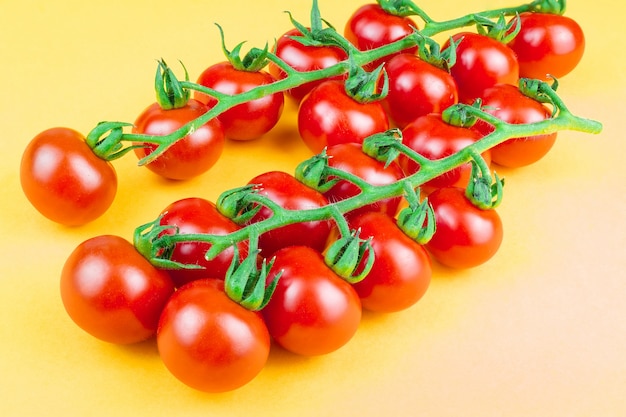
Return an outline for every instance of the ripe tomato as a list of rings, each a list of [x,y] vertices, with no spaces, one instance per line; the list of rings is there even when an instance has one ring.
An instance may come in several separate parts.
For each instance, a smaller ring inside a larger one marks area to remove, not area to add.
[[[361,103],[349,96],[342,81],[331,80],[324,82],[316,87],[301,101],[298,113],[298,130],[306,146],[314,153],[319,153],[325,148],[341,143],[362,143],[365,138],[373,134],[388,130],[389,126],[388,118],[380,102],[373,102]]]
[[[224,291],[224,281],[212,279],[200,279],[181,287],[170,299],[164,309],[160,319],[157,334],[157,345],[161,359],[169,371],[182,382],[195,389],[207,392],[223,392],[233,390],[246,384],[256,377],[266,364],[270,347],[270,338],[266,327],[259,314],[246,309],[229,298]]]
[[[430,259],[425,249],[399,229],[394,220],[384,213],[370,212],[349,219],[350,228],[361,230],[360,237],[364,239],[372,238],[371,243],[374,250],[375,260],[371,270],[364,279],[354,284],[354,288],[360,297],[363,308],[371,311],[382,312],[393,312],[403,310],[413,305],[422,298],[429,286],[432,273]]]
[[[543,13],[533,13],[527,12],[519,15],[521,26],[520,32],[516,36],[508,45],[516,54],[519,62],[520,70],[520,76],[528,78],[547,80],[549,74],[557,78],[564,76],[573,70],[578,64],[583,56],[585,45],[584,33],[578,23],[572,19],[562,15]]]
[[[428,200],[434,209],[436,222],[436,231],[432,238],[425,246],[434,259],[444,265],[454,268],[470,268],[482,264],[493,257],[501,245],[503,234],[503,228],[501,220],[496,210],[483,210],[475,206],[465,195],[465,190],[457,187],[447,187],[436,190],[428,196]]]
[[[237,140],[252,140],[260,137],[272,129],[278,121],[282,113],[284,102],[284,97],[282,91],[234,106],[217,116],[222,125],[226,138]],[[273,83],[275,79],[268,73],[264,71],[254,71],[238,70],[229,62],[222,62],[213,65],[204,70],[198,78],[197,83],[225,94],[234,95],[243,93],[259,86]],[[206,104],[211,108],[216,104],[217,100],[205,94],[198,92],[194,92],[194,98]]]
[[[277,251],[273,270],[283,271],[272,297],[266,306],[261,312],[271,336],[283,348],[300,355],[310,356],[327,354],[336,350],[345,345],[355,334],[360,322],[362,312],[359,297],[349,283],[338,276],[326,265],[320,253],[308,247],[294,246]]]
[[[496,84],[505,83],[517,85],[519,77],[519,65],[515,53],[503,43],[487,36],[469,32],[463,32],[453,35],[452,39],[456,42],[460,40],[456,50],[457,56],[455,64],[450,70],[456,82],[459,95],[459,101],[470,104],[476,98],[480,96],[483,90]],[[449,40],[444,45],[443,49],[449,48]]]
[[[161,213],[160,225],[176,226],[179,234],[200,234],[225,235],[238,230],[239,226],[231,220],[220,213],[213,202],[200,198],[185,198],[168,205]],[[191,281],[202,278],[211,278],[224,279],[234,255],[234,249],[230,248],[224,251],[212,260],[207,260],[205,254],[211,247],[210,243],[194,242],[177,243],[171,253],[171,260],[185,264],[201,266],[205,269],[173,269],[168,271],[176,286],[179,287]],[[237,245],[239,254],[242,259],[247,255],[247,245],[242,243]],[[168,229],[163,234],[174,234],[174,229]]]
[[[450,74],[442,69],[428,63],[413,54],[401,54],[392,58],[385,66],[389,81],[389,89],[388,94],[382,103],[390,119],[396,126],[403,128],[409,123],[419,117],[431,113],[440,113],[450,106],[458,102],[458,95],[456,83]]]
[[[385,168],[385,163],[378,161],[362,152],[360,145],[355,143],[346,143],[332,146],[327,149],[328,161],[329,166],[356,175],[372,185],[387,185],[398,181],[404,177],[403,171],[395,161]],[[351,182],[342,179],[323,195],[330,201],[334,202],[350,198],[360,193],[360,188]],[[349,213],[350,217],[366,211],[380,211],[394,217],[402,198],[400,197],[386,199],[364,206]]]
[[[86,143],[83,135],[71,129],[61,127],[46,130],[35,136],[27,146],[21,159],[20,172],[21,186],[25,195],[32,205],[45,217],[58,223],[70,226],[82,225],[99,217],[109,208],[113,201],[117,190],[117,177],[113,166],[108,162],[96,156]]]
[[[433,113],[420,117],[407,125],[403,130],[403,143],[410,148],[427,158],[433,160],[441,159],[459,151],[479,140],[483,136],[474,130],[451,125],[443,121],[440,114]],[[471,165],[467,163],[445,173],[423,184],[424,191],[428,192],[435,188],[454,186],[465,187],[469,182],[471,171]],[[401,155],[399,159],[400,164],[407,175],[411,175],[419,170],[419,164],[405,156]],[[489,165],[491,159],[490,151],[485,151],[482,156]]]
[[[205,172],[215,164],[221,155],[224,145],[224,134],[220,121],[214,118],[190,134],[179,140],[152,162],[148,163],[146,167],[159,175],[169,179],[184,180],[195,177]],[[159,136],[170,134],[185,124],[203,115],[209,109],[201,102],[191,99],[185,107],[163,110],[158,103],[154,103],[147,108],[139,115],[134,124],[133,131],[135,133]],[[146,147],[133,149],[138,158],[142,158],[152,153],[156,149],[156,145],[151,144]]]
[[[139,254],[131,243],[121,237],[110,235],[102,235],[90,239],[78,245],[65,262],[61,275],[60,287],[62,302],[71,319],[86,332],[103,341],[120,344],[129,344],[145,340],[154,335],[162,309],[174,291],[174,285],[166,272],[158,270]]]
[[[347,55],[345,51],[339,47],[327,46],[306,46],[291,37],[301,36],[301,32],[294,28],[282,35],[277,41],[273,51],[275,55],[297,71],[306,72],[328,68],[347,59]],[[310,91],[325,80],[321,80],[303,84],[287,91],[288,96],[298,102]],[[268,68],[271,75],[276,79],[281,79],[285,78],[287,74],[276,65],[274,63],[270,63]],[[333,79],[343,79],[345,76],[338,76]]]
[[[517,87],[506,84],[501,84],[485,90],[482,96],[484,111],[493,115],[504,121],[514,124],[521,124],[537,122],[550,118],[551,112],[541,103],[524,95]],[[530,165],[545,156],[555,143],[557,136],[557,132],[549,134],[509,139],[503,143],[491,149],[491,160],[500,165],[513,168]],[[485,135],[493,131],[493,126],[480,119],[472,128]]]
[[[345,38],[362,51],[374,49],[391,43],[412,34],[417,25],[411,18],[395,15],[387,12],[378,4],[366,4],[357,9],[350,17],[347,22],[344,29],[344,34]],[[390,59],[397,54],[392,54],[366,65],[365,68],[371,71]],[[413,54],[417,51],[417,47],[416,46],[397,52]]]
[[[306,186],[290,174],[280,171],[271,171],[259,175],[250,180],[248,184],[256,184],[260,186],[260,192],[276,204],[288,210],[302,210],[319,208],[328,204],[328,200],[319,192]],[[327,221],[312,221],[292,224],[277,228],[259,235],[259,247],[262,251],[262,256],[269,258],[275,252],[283,247],[295,245],[305,245],[320,251],[324,250],[331,228],[331,223]],[[272,211],[264,206],[249,222],[250,224],[259,222],[272,216]]]

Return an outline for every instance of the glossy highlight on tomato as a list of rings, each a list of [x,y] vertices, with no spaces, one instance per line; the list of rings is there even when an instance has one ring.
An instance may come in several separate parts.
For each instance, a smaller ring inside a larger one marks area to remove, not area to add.
[[[165,178],[176,180],[188,180],[204,173],[212,167],[217,162],[223,151],[225,139],[223,130],[219,120],[214,118],[176,142],[157,158],[146,165],[148,169]],[[175,131],[187,123],[203,115],[209,109],[202,103],[191,98],[184,107],[165,110],[158,103],[154,103],[145,109],[137,118],[132,129],[134,133],[158,136],[165,136]],[[133,149],[135,154],[141,159],[156,150],[156,144],[146,144],[146,146]]]
[[[178,380],[195,389],[205,392],[225,392],[239,388],[253,380],[265,366],[269,355],[270,345],[270,336],[260,315],[241,306],[229,298],[224,289],[224,281],[212,279],[200,279],[181,287],[167,302],[160,319],[157,334],[157,344],[160,357],[167,368]]]
[[[61,298],[66,311],[72,320],[86,332],[103,341],[119,344],[130,344],[146,340],[155,334],[161,312],[169,298],[174,292],[174,285],[165,271],[158,270],[139,253],[130,242],[121,237],[113,235],[102,235],[87,240],[78,245],[66,260],[61,273],[60,286]]]
[[[20,181],[23,192],[31,204],[45,217],[55,222],[69,226],[79,226],[94,220],[102,215],[111,206],[117,191],[117,176],[112,164],[96,156],[87,144],[83,135],[73,129],[62,127],[58,127],[45,130],[34,137],[27,146],[22,157],[20,167]]]

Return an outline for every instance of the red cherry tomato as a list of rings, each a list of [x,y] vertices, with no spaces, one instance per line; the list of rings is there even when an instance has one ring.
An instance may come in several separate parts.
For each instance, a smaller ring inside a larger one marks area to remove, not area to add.
[[[148,163],[146,167],[161,176],[169,179],[180,180],[190,179],[204,173],[216,163],[222,152],[224,145],[224,134],[220,121],[213,118],[190,134],[179,140],[152,162]],[[136,120],[132,132],[149,135],[163,136],[173,132],[185,124],[203,115],[208,109],[203,103],[190,99],[186,106],[179,108],[166,110],[162,109],[158,103],[154,103],[143,111]],[[138,158],[143,158],[154,151],[156,145],[151,144],[146,147],[135,148],[134,151]]]
[[[301,36],[301,32],[295,28],[290,30],[280,37],[277,41],[273,53],[290,66],[298,71],[305,72],[327,68],[332,66],[347,59],[347,55],[345,51],[339,47],[325,46],[306,46],[291,37],[297,36]],[[310,91],[325,80],[323,80],[305,83],[286,92],[293,99],[298,102]],[[282,79],[288,75],[273,63],[269,63],[269,72],[276,79]],[[344,78],[344,75],[331,78],[339,80]]]
[[[284,101],[284,97],[282,91],[241,104],[229,109],[217,116],[221,123],[226,137],[235,140],[251,140],[261,137],[273,128],[278,121],[282,113]],[[222,62],[213,65],[203,71],[199,77],[197,83],[225,94],[234,95],[246,92],[256,87],[273,83],[275,79],[268,73],[264,71],[255,72],[235,69],[230,62]],[[206,104],[211,108],[216,104],[217,100],[203,93],[195,92],[194,98]]]
[[[302,210],[319,208],[328,204],[328,200],[319,192],[306,186],[290,174],[279,171],[271,171],[259,175],[250,180],[248,184],[257,184],[260,188],[260,192],[276,204],[288,210]],[[324,250],[331,228],[331,223],[327,221],[312,221],[292,224],[280,227],[259,235],[259,247],[262,251],[262,256],[269,258],[276,251],[286,246],[301,245],[309,246],[319,251]],[[272,211],[264,206],[249,222],[249,224],[259,222],[272,216]]]
[[[521,30],[508,45],[516,53],[520,66],[520,77],[547,80],[549,74],[557,78],[564,76],[573,70],[578,64],[583,56],[585,45],[585,39],[583,31],[577,22],[570,18],[562,15],[542,13],[520,13]]]
[[[379,4],[366,4],[357,9],[350,17],[347,22],[344,29],[344,36],[348,40],[360,50],[365,51],[380,47],[401,39],[413,33],[418,26],[411,18],[396,15],[386,12]],[[397,54],[392,54],[366,65],[365,68],[371,71],[390,59]],[[417,51],[417,47],[416,46],[397,52],[413,54]]]
[[[327,149],[328,161],[329,166],[357,176],[372,185],[380,186],[390,184],[398,181],[404,177],[403,171],[395,161],[385,167],[385,163],[378,161],[362,152],[361,145],[354,143],[346,143],[333,146]],[[330,201],[334,202],[350,198],[360,193],[360,188],[351,182],[342,179],[323,195]],[[379,211],[394,216],[402,199],[401,197],[380,200],[376,202],[351,211],[348,215],[353,216],[366,211]]]
[[[332,80],[320,84],[314,89],[301,101],[298,113],[298,130],[306,146],[314,153],[319,153],[325,148],[341,143],[362,143],[365,138],[373,134],[388,130],[389,126],[388,118],[380,102],[361,103],[349,96],[342,81]]]
[[[421,116],[431,113],[440,113],[450,106],[458,102],[458,94],[456,84],[453,77],[447,72],[424,61],[415,55],[401,54],[392,58],[385,66],[389,81],[389,89],[388,94],[382,103],[391,121],[400,128],[404,128],[407,124]]]
[[[476,131],[471,129],[451,125],[443,121],[440,114],[433,113],[421,117],[408,124],[403,131],[403,143],[410,148],[431,160],[437,160],[453,154],[474,143],[483,136]],[[436,188],[451,186],[466,187],[469,181],[471,172],[471,165],[467,163],[449,171],[423,184],[423,189],[428,192]],[[413,174],[419,170],[419,164],[405,156],[399,158],[400,164],[407,175]],[[486,151],[481,155],[489,165],[491,159],[490,151]]]
[[[434,209],[436,222],[436,231],[433,237],[425,246],[434,259],[444,265],[454,268],[470,268],[483,264],[494,256],[501,244],[503,236],[503,228],[501,220],[496,210],[483,210],[475,206],[465,195],[465,190],[457,187],[440,188],[429,195],[428,200]]]
[[[398,227],[393,219],[384,213],[370,212],[349,219],[350,228],[361,230],[360,237],[364,239],[372,238],[371,243],[374,250],[375,260],[372,268],[363,280],[352,285],[360,297],[363,308],[371,311],[382,312],[394,312],[409,308],[422,298],[429,286],[432,273],[430,259],[424,247],[410,238]]]
[[[506,84],[500,84],[486,90],[482,96],[484,111],[493,115],[504,121],[514,124],[521,124],[537,122],[550,118],[551,112],[541,103],[524,95],[517,87]],[[491,160],[500,165],[513,168],[530,165],[544,157],[553,146],[557,137],[557,133],[511,139],[491,149]],[[493,127],[480,119],[472,128],[485,135],[493,131]]]
[[[65,262],[61,275],[60,287],[62,302],[70,318],[80,327],[93,336],[104,341],[119,344],[128,344],[142,341],[154,335],[162,309],[174,291],[174,285],[166,272],[158,270],[139,254],[131,243],[121,237],[110,235],[102,235],[88,240],[78,245]]]
[[[479,97],[483,90],[496,84],[505,83],[517,85],[519,77],[519,65],[515,53],[503,43],[487,36],[469,32],[454,34],[452,38],[455,42],[460,40],[456,50],[457,54],[456,63],[450,70],[456,82],[459,95],[459,101],[467,103],[473,102],[475,98]],[[444,45],[443,49],[449,48],[449,40]]]
[[[83,225],[101,216],[112,205],[117,189],[117,177],[113,166],[108,162],[96,156],[86,143],[83,136],[74,130],[62,127],[45,130],[33,138],[26,148],[21,160],[20,171],[20,178],[22,190],[32,205],[45,217],[60,224],[71,226]]]
[[[229,298],[224,291],[224,281],[212,279],[200,279],[192,282],[180,288],[171,298],[165,307],[160,320],[157,335],[157,345],[161,359],[170,372],[183,383],[198,390],[208,392],[221,392],[230,391],[245,385],[256,377],[266,364],[270,347],[270,337],[261,317],[256,313],[246,309]]]
[[[283,348],[300,355],[311,356],[327,354],[335,351],[346,344],[355,334],[360,322],[362,312],[359,297],[350,284],[335,274],[325,263],[320,253],[308,247],[294,246],[277,251],[273,270],[283,271],[273,295],[266,307],[261,311],[271,336]]]
[[[160,225],[166,225],[175,226],[179,234],[201,234],[224,235],[237,231],[239,226],[231,220],[220,213],[213,202],[200,198],[185,198],[169,205],[161,212]],[[224,251],[212,260],[207,260],[205,255],[211,247],[210,243],[194,242],[177,243],[171,254],[171,260],[185,264],[202,266],[204,269],[173,269],[168,271],[176,286],[179,287],[193,280],[204,278],[211,278],[224,279],[234,255],[234,249],[230,248]],[[243,259],[247,254],[247,245],[242,243],[237,245],[239,256]],[[163,234],[173,234],[175,229],[168,229]]]

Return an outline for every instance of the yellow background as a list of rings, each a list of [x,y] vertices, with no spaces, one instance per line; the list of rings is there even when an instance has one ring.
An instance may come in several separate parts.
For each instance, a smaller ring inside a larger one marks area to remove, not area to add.
[[[253,143],[229,143],[221,160],[208,174],[187,183],[168,183],[136,165],[132,154],[115,163],[120,183],[116,202],[102,218],[82,228],[67,229],[43,219],[27,202],[19,186],[19,160],[28,141],[40,131],[53,126],[69,126],[86,133],[101,120],[131,121],[154,99],[152,85],[157,58],[185,63],[193,79],[207,66],[222,59],[216,22],[223,26],[229,47],[245,39],[249,46],[263,46],[291,27],[284,9],[306,24],[310,1],[189,0],[144,2],[129,0],[70,1],[0,0],[0,113],[2,156],[0,169],[0,416],[131,416],[381,416],[626,416],[626,279],[624,207],[626,203],[624,121],[625,68],[623,23],[624,5],[606,0],[569,2],[568,15],[579,21],[587,36],[586,56],[575,72],[561,80],[561,95],[575,113],[602,121],[606,129],[598,136],[562,131],[557,144],[546,158],[528,169],[498,171],[508,178],[504,202],[499,210],[505,225],[505,242],[495,259],[480,268],[461,272],[435,267],[432,285],[422,302],[405,312],[389,315],[366,314],[356,337],[340,351],[324,357],[305,359],[274,350],[265,370],[249,385],[228,394],[210,395],[193,391],[175,380],[160,362],[153,341],[126,348],[101,343],[78,329],[64,312],[57,287],[63,261],[80,241],[107,232],[130,238],[135,227],[154,218],[163,207],[181,197],[198,196],[213,199],[226,189],[245,184],[253,175],[272,169],[292,170],[308,153],[297,137],[293,105],[270,135]],[[501,0],[440,0],[420,3],[436,19],[449,19],[465,13],[516,4]],[[323,16],[339,29],[362,1],[320,1]]]

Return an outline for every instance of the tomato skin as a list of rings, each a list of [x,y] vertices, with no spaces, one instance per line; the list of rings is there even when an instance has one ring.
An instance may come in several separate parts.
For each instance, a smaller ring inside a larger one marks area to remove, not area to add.
[[[449,267],[462,269],[475,267],[484,263],[493,257],[499,248],[503,238],[503,228],[501,220],[496,210],[482,210],[472,204],[465,194],[465,190],[457,187],[440,188],[429,195],[428,200],[434,209],[436,221],[436,231],[433,237],[425,246],[433,258],[440,263]]]
[[[404,173],[399,164],[394,161],[386,167],[384,163],[370,157],[363,152],[361,146],[355,143],[345,143],[332,146],[327,149],[328,161],[329,166],[352,174],[363,179],[369,184],[378,186],[391,184],[400,180],[404,177]],[[347,214],[352,216],[369,211],[380,211],[394,217],[403,198],[397,197],[381,200],[354,210]],[[341,180],[323,195],[329,200],[333,202],[344,200],[359,194],[361,190],[354,184],[345,180]]]
[[[236,231],[241,228],[230,219],[222,215],[217,209],[214,203],[202,198],[185,198],[172,203],[165,208],[160,215],[160,225],[176,226],[179,234],[200,234],[225,235]],[[191,281],[203,278],[209,278],[224,279],[234,255],[234,249],[230,248],[224,251],[212,260],[207,260],[205,254],[211,248],[211,244],[199,242],[176,243],[171,255],[171,260],[185,264],[201,265],[205,269],[172,269],[168,271],[175,285],[179,287]],[[241,243],[237,245],[240,258],[242,259],[247,256],[247,244]],[[167,230],[162,234],[174,234],[174,229]]]
[[[360,297],[363,308],[374,312],[394,312],[403,310],[412,306],[421,299],[428,289],[431,279],[432,271],[430,258],[423,246],[411,239],[398,227],[393,219],[384,213],[371,212],[350,218],[349,222],[351,229],[361,229],[360,237],[364,239],[372,238],[371,243],[374,250],[375,260],[372,268],[365,278],[352,285]]]
[[[270,339],[266,326],[258,314],[246,309],[229,298],[224,291],[224,284],[223,280],[207,279],[200,279],[181,287],[170,299],[164,309],[160,319],[157,334],[157,345],[161,359],[170,372],[183,383],[195,389],[206,392],[224,392],[236,389],[246,384],[256,377],[266,364],[270,347]]]
[[[260,194],[264,195],[272,201],[287,210],[303,210],[319,208],[328,204],[328,200],[319,192],[306,186],[290,174],[280,171],[271,171],[259,175],[250,180],[248,184],[256,184],[261,187]],[[332,227],[330,221],[312,221],[292,224],[280,227],[259,235],[259,246],[262,256],[268,258],[278,250],[287,246],[300,245],[309,246],[318,251],[323,251]],[[259,222],[272,216],[271,209],[264,207],[247,223],[251,224]]]
[[[344,34],[345,38],[362,51],[374,49],[391,43],[412,34],[417,25],[411,18],[399,16],[388,13],[378,4],[367,4],[360,7],[351,15],[346,24],[344,30]],[[365,68],[370,71],[389,60],[397,54],[392,54],[366,65]],[[413,54],[417,51],[417,47],[413,46],[397,53],[404,53]]]
[[[451,125],[443,121],[440,114],[432,113],[425,116],[420,117],[407,125],[402,131],[404,144],[425,157],[431,160],[441,159],[454,153],[478,141],[483,136],[474,130]],[[460,166],[426,182],[422,187],[427,192],[439,188],[450,186],[466,187],[469,181],[471,172],[471,165],[467,163]],[[401,154],[399,159],[401,167],[408,176],[419,170],[419,165],[414,161]],[[491,160],[490,150],[480,154],[489,165]]]
[[[459,95],[459,102],[470,103],[480,96],[483,90],[497,84],[504,83],[517,85],[519,77],[519,65],[515,53],[503,43],[492,38],[471,32],[462,32],[451,36],[455,42],[461,40],[456,49],[457,59],[455,64],[450,71],[456,82]],[[449,48],[449,40],[444,45],[443,49]]]
[[[280,58],[291,67],[302,72],[306,72],[328,68],[347,59],[347,55],[345,51],[338,47],[328,46],[306,46],[291,38],[297,36],[301,36],[301,32],[295,28],[288,31],[278,39],[274,48],[274,54]],[[286,91],[287,96],[291,97],[294,101],[298,102],[315,87],[325,80],[319,80],[306,83]],[[269,67],[269,72],[275,79],[279,80],[284,78],[288,75],[275,64],[270,62]],[[329,78],[338,80],[345,79],[344,75]]]
[[[440,113],[450,106],[458,102],[458,94],[455,80],[449,73],[426,62],[414,55],[402,54],[394,57],[388,61],[385,67],[389,81],[389,89],[387,97],[381,102],[390,118],[396,126],[403,128],[409,123],[419,117],[431,113]]]
[[[485,90],[482,97],[484,111],[493,115],[504,121],[514,124],[522,124],[542,121],[551,117],[551,112],[541,103],[524,95],[517,87],[506,84],[501,84]],[[509,139],[491,149],[491,160],[499,165],[514,168],[526,166],[536,162],[545,156],[556,142],[557,133]],[[493,126],[480,119],[472,128],[485,135],[493,131]]]
[[[557,78],[567,75],[578,65],[584,53],[585,45],[585,38],[582,29],[577,22],[566,16],[554,14],[525,12],[519,15],[521,26],[520,32],[516,36],[508,45],[516,54],[519,62],[521,77],[548,80],[548,74]]]
[[[330,353],[345,345],[353,336],[358,328],[362,314],[361,305],[358,295],[348,282],[337,276],[325,263],[320,253],[308,247],[294,246],[277,251],[273,270],[283,271],[273,295],[266,307],[261,312],[271,336],[282,347],[296,354],[307,356],[316,356]]]
[[[45,130],[34,137],[24,151],[20,166],[20,181],[23,192],[32,205],[45,217],[55,222],[69,226],[77,226],[85,224],[101,216],[111,206],[117,191],[117,176],[112,164],[96,156],[86,143],[83,135],[73,129],[58,127]]]
[[[157,269],[152,265],[125,239],[112,235],[102,235],[87,240],[77,246],[65,262],[61,275],[60,286],[62,302],[70,318],[86,332],[103,341],[119,344],[129,344],[139,342],[152,337],[156,331],[160,314],[167,301],[174,291],[174,285],[166,272]]]
[[[241,104],[229,109],[217,116],[221,123],[226,137],[235,140],[251,140],[259,138],[272,129],[278,121],[282,113],[284,102],[284,97],[282,91]],[[273,83],[275,79],[268,73],[264,71],[253,72],[253,71],[238,70],[229,62],[222,62],[213,65],[204,70],[198,78],[197,83],[225,94],[234,95],[246,92],[256,87]],[[205,94],[196,91],[193,95],[195,99],[204,103],[210,108],[216,104],[217,100]]]
[[[362,143],[365,138],[373,134],[389,130],[389,122],[386,114],[380,102],[360,103],[348,95],[342,81],[331,80],[324,82],[316,87],[301,101],[298,113],[298,129],[301,137],[307,147],[314,153],[319,153],[325,148],[341,143]]]
[[[184,137],[175,143],[156,159],[146,165],[148,169],[165,178],[176,180],[187,180],[202,174],[212,167],[218,160],[222,152],[225,140],[222,126],[218,119],[213,118],[190,134]],[[191,98],[185,107],[166,110],[162,109],[158,103],[154,103],[148,107],[139,115],[134,124],[133,133],[162,136],[172,133],[185,124],[203,115],[209,109],[202,103]],[[135,154],[141,159],[154,151],[157,146],[151,144],[146,147],[134,149]]]

